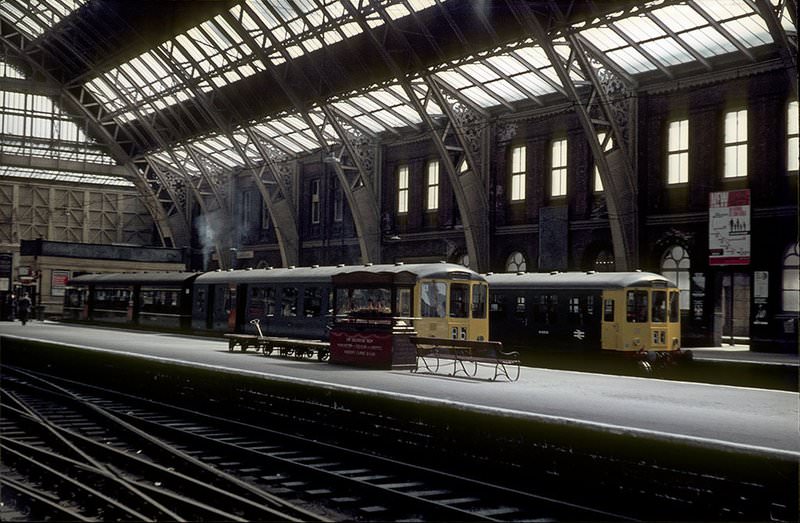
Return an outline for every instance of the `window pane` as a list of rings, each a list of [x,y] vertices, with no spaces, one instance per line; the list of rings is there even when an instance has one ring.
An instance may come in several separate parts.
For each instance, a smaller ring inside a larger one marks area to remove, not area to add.
[[[667,295],[666,291],[653,291],[652,296],[652,310],[651,314],[653,322],[664,323],[667,321]]]
[[[452,283],[450,287],[450,311],[449,313],[450,317],[463,318],[468,317],[469,289],[469,284]]]
[[[627,322],[632,323],[643,323],[647,322],[648,314],[648,295],[647,291],[627,291],[626,316]]]
[[[421,286],[421,315],[424,317],[445,317],[446,295],[446,284],[438,282],[423,282]]]
[[[488,290],[488,286],[481,284],[473,285],[472,292],[473,290],[472,301],[472,318],[485,318],[486,314],[486,306]]]

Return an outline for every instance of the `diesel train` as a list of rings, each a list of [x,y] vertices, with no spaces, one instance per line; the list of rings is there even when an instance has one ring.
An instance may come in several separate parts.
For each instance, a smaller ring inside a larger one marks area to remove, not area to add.
[[[202,273],[145,273],[81,275],[71,279],[65,292],[64,319],[213,333],[256,333],[255,319],[265,335],[306,339],[327,339],[332,321],[341,317],[400,318],[412,323],[419,336],[446,337],[480,341],[488,339],[488,289],[485,277],[460,265],[443,263],[411,264],[309,267],[222,271]],[[347,286],[334,287],[334,279],[352,275]]]
[[[332,321],[337,317],[375,314],[408,319],[420,336],[501,341],[506,348],[524,353],[537,350],[588,351],[598,353],[623,353],[650,362],[682,356],[680,338],[679,289],[662,275],[644,272],[579,272],[479,274],[460,265],[442,263],[309,267],[179,273],[90,274],[73,278],[65,292],[64,319],[124,324],[210,333],[255,333],[252,320],[258,319],[264,335],[327,340]],[[349,275],[364,284],[337,289],[333,283],[336,275]]]

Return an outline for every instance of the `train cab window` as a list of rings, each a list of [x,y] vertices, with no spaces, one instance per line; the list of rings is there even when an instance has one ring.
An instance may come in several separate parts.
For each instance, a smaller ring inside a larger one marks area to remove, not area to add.
[[[298,292],[297,288],[291,287],[283,287],[281,294],[281,315],[284,317],[297,317],[297,304]]]
[[[308,287],[304,289],[303,314],[306,317],[317,317],[321,315],[322,307],[322,290],[317,287]]]
[[[450,317],[463,318],[468,317],[468,304],[470,301],[469,284],[453,283],[450,286],[450,292],[449,313]]]
[[[486,318],[486,306],[488,290],[488,286],[481,284],[473,285],[472,304],[472,318]]]
[[[612,299],[605,299],[603,307],[603,322],[615,322],[615,301]]]
[[[680,291],[674,291],[669,293],[669,321],[672,323],[676,323],[680,321]]]
[[[402,317],[411,317],[411,288],[398,288],[396,292],[395,315]]]
[[[666,323],[667,319],[667,291],[653,291],[652,294],[652,313],[651,311],[652,322],[657,323]]]
[[[636,291],[632,290],[627,292],[627,299],[626,318],[628,323],[646,323],[648,318],[648,291]]]
[[[421,285],[421,313],[422,317],[437,317],[441,318],[445,317],[446,297],[446,284],[442,282],[423,282]]]

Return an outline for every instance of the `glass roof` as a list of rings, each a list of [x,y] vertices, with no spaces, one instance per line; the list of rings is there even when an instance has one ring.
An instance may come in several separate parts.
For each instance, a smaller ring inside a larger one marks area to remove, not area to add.
[[[8,20],[30,39],[35,39],[87,2],[89,0],[27,0],[23,2],[15,2],[4,0],[0,3],[0,17]]]
[[[24,179],[33,180],[55,181],[88,184],[128,187],[134,187],[133,183],[121,177],[96,175],[52,170],[33,169],[21,167],[5,166],[0,165],[0,177],[20,178]]]
[[[364,29],[351,13],[357,10],[371,28],[383,26],[385,17],[395,21],[448,1],[442,0],[243,0],[231,9],[90,80],[85,86],[119,123],[130,122],[357,35]],[[753,60],[748,50],[773,42],[766,23],[750,0],[685,0],[678,2],[656,0],[598,19],[575,24],[571,29],[599,61],[633,77],[670,79],[679,69],[693,63],[711,71],[714,57],[739,53],[743,63]],[[373,136],[409,129],[423,129],[422,119],[399,82],[389,81],[327,100],[326,112],[317,105],[304,114],[287,112],[251,123],[249,137],[242,128],[225,135],[206,136],[175,148],[172,155],[163,151],[151,154],[155,160],[196,177],[202,172],[194,160],[201,157],[223,168],[242,167],[249,161],[262,163],[263,155],[250,136],[283,155],[302,155],[342,141],[324,114],[332,112],[354,130]],[[532,104],[545,105],[562,97],[566,90],[543,48],[531,38],[438,65],[425,72],[452,97],[485,110],[509,111]],[[0,13],[33,37],[45,32],[46,22],[57,22],[86,0],[3,0]],[[431,100],[422,73],[406,79],[431,118],[443,117],[443,111]],[[571,52],[563,35],[555,35],[552,46],[565,64]],[[785,9],[778,15],[785,31],[797,34]],[[576,66],[569,69],[570,78],[579,85],[587,80]],[[782,6],[781,0],[770,0],[770,6]],[[318,132],[308,126],[312,121]]]

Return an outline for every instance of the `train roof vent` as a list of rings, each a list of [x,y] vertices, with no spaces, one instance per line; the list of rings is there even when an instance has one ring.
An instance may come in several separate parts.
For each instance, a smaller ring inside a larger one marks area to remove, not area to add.
[[[493,275],[494,273],[490,271],[491,272],[487,272],[486,275]]]
[[[296,267],[295,265],[292,265],[288,266],[288,269],[295,269]]]
[[[404,262],[400,261],[399,262],[395,262],[395,266],[403,266],[404,264]]]
[[[559,271],[555,270],[556,271],[552,271],[551,270],[550,275],[555,275],[559,274]]]
[[[246,269],[247,271],[251,271],[254,269],[251,267],[247,267]]]
[[[596,271],[592,270],[590,270],[585,272],[587,273],[585,274],[589,275],[596,274]]]
[[[640,273],[642,272],[642,269],[636,269],[635,272]]]
[[[446,260],[440,260],[439,263],[444,264],[448,263],[447,262]]]
[[[218,268],[214,271],[217,272],[221,272],[221,270],[222,269]]]
[[[336,266],[339,267],[345,267],[345,264],[344,263],[340,263]]]
[[[364,266],[369,267],[373,266],[373,263],[372,262],[368,262],[364,264]]]
[[[232,268],[227,269],[228,272],[232,272],[235,270]]]
[[[318,264],[314,264],[310,267],[315,268],[319,268],[319,265]]]
[[[519,271],[515,274],[519,276],[520,275],[524,275],[525,273],[525,271]]]

